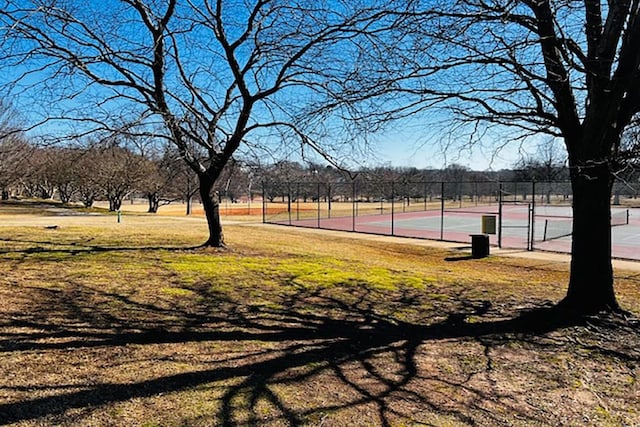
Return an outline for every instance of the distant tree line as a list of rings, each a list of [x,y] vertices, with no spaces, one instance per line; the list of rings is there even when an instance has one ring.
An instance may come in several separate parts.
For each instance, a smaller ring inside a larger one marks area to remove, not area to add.
[[[19,197],[26,198],[55,199],[63,203],[79,203],[90,208],[96,200],[108,201],[110,211],[118,211],[126,199],[133,198],[145,198],[148,202],[148,212],[155,213],[163,205],[178,202],[186,204],[186,215],[191,213],[193,200],[199,201],[197,175],[181,160],[178,151],[168,145],[159,149],[148,144],[134,143],[123,138],[108,138],[103,141],[88,143],[81,147],[41,146],[27,142],[24,138],[18,135],[0,140],[0,188],[2,200]],[[349,172],[317,163],[302,163],[291,161],[280,161],[265,165],[245,160],[233,160],[228,164],[213,191],[219,202],[226,200],[231,202],[242,201],[262,195],[262,184],[270,190],[264,194],[270,202],[294,198],[303,201],[316,201],[321,193],[325,199],[333,192],[335,200],[351,198],[350,185],[357,181],[359,197],[366,201],[375,201],[381,198],[403,197],[407,199],[428,197],[423,186],[411,187],[410,183],[463,183],[457,187],[447,186],[447,198],[456,199],[474,191],[467,183],[496,181],[547,182],[568,180],[569,173],[562,160],[551,155],[543,156],[539,155],[521,159],[510,169],[480,172],[459,164],[451,164],[443,169],[383,166],[362,168]],[[625,176],[625,185],[632,188],[636,197],[640,173],[633,167]],[[440,194],[440,188],[436,185],[429,194]],[[395,197],[390,183],[398,183]]]
[[[126,133],[110,135],[98,140],[87,140],[72,146],[38,144],[29,140],[15,125],[15,113],[6,107],[0,121],[0,199],[6,200],[12,197],[54,199],[64,203],[79,203],[90,208],[96,200],[108,201],[110,211],[118,211],[126,198],[145,198],[148,202],[148,212],[155,213],[163,205],[177,202],[186,203],[186,215],[191,213],[193,200],[200,202],[198,178],[195,172],[185,164],[178,149],[149,137],[134,136]],[[315,201],[319,198],[348,201],[352,196],[368,202],[384,199],[401,198],[408,200],[442,196],[454,200],[464,197],[495,195],[494,187],[479,190],[469,183],[484,182],[550,182],[569,181],[570,175],[562,151],[546,141],[533,155],[524,156],[509,169],[497,171],[475,171],[466,166],[453,163],[443,169],[389,166],[363,167],[349,172],[326,164],[282,160],[267,164],[244,159],[230,159],[211,192],[219,204],[223,199],[231,202],[242,201],[264,195],[269,202],[290,200]],[[640,168],[630,161],[618,174],[614,192],[616,199],[621,195],[637,197],[640,190]],[[459,183],[440,189],[439,182]],[[358,195],[352,193],[352,183],[357,183]],[[429,188],[415,183],[433,183]],[[551,186],[547,186],[544,191],[551,193]]]
[[[149,202],[148,212],[155,212],[164,204],[180,201],[187,204],[187,214],[191,213],[191,205],[198,188],[197,177],[180,159],[174,148],[168,146],[160,150],[147,150],[141,146],[130,146],[115,138],[86,144],[80,147],[44,146],[31,144],[18,136],[0,141],[0,199],[5,200],[18,197],[27,198],[56,199],[63,203],[80,203],[86,207],[92,207],[96,200],[108,200],[110,211],[118,211],[126,198],[145,197]]]

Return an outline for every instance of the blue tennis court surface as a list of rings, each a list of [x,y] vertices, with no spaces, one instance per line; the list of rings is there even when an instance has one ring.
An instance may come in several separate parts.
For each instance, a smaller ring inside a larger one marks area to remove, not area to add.
[[[490,234],[490,244],[507,248],[544,250],[570,253],[571,249],[571,206],[536,206],[534,215],[530,205],[523,204],[503,205],[501,211],[495,206],[483,206],[458,209],[383,213],[348,217],[344,216],[296,220],[268,221],[284,224],[299,226],[428,239],[467,243],[470,243],[470,235],[482,233],[482,216],[499,218],[496,234]],[[622,224],[612,227],[612,255],[617,258],[640,260],[640,208],[626,208],[612,207],[612,222]]]

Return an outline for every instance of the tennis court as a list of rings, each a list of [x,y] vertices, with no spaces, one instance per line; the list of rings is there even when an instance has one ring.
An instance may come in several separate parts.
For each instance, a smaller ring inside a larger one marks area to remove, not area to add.
[[[391,181],[355,182],[277,183],[263,188],[263,221],[267,223],[374,234],[457,242],[470,244],[472,234],[489,234],[490,244],[503,248],[570,252],[572,224],[572,201],[570,182],[507,182],[485,181],[457,182],[397,182]],[[612,206],[612,251],[615,258],[640,260],[640,190],[614,184]]]
[[[489,234],[490,244],[499,247],[532,250],[543,250],[569,253],[571,246],[571,206],[532,206],[532,204],[505,204],[495,206],[481,206],[438,210],[438,209],[408,212],[383,212],[372,214],[343,216],[319,215],[310,218],[290,217],[272,218],[266,222],[295,226],[385,235],[466,243],[470,243],[472,234],[483,233],[483,217],[494,217],[496,222],[495,234]],[[612,223],[616,224],[612,229],[612,251],[615,258],[640,260],[640,208],[630,208],[612,207]]]

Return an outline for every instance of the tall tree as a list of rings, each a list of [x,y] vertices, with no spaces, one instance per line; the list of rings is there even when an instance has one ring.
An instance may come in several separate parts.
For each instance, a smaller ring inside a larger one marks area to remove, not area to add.
[[[200,195],[209,225],[209,237],[205,245],[220,246],[224,244],[217,202],[211,196],[211,190],[231,156],[247,142],[268,139],[271,128],[296,137],[305,145],[324,151],[292,118],[303,103],[335,85],[343,77],[344,67],[357,66],[344,54],[354,49],[348,42],[362,32],[380,29],[384,15],[377,1],[254,0],[248,1],[224,0],[106,0],[98,2],[50,0],[1,0],[0,17],[5,29],[5,60],[11,63],[18,80],[31,88],[38,79],[44,94],[52,94],[59,102],[52,104],[63,108],[58,117],[78,119],[104,127],[123,118],[148,123],[155,119],[163,124],[161,136],[175,144],[182,158],[198,176]]]
[[[613,178],[622,163],[621,135],[640,110],[640,0],[605,1],[594,0],[458,0],[416,2],[413,10],[414,24],[405,26],[400,48],[387,47],[386,55],[393,51],[392,58],[366,89],[347,94],[354,99],[365,100],[391,93],[379,83],[385,79],[382,72],[393,75],[391,86],[394,98],[400,94],[405,98],[402,108],[378,113],[381,118],[402,117],[438,103],[454,111],[460,121],[471,125],[473,135],[481,139],[487,127],[516,130],[515,140],[539,133],[562,138],[567,150],[573,196],[573,235],[571,270],[567,295],[561,303],[562,307],[584,313],[618,309],[614,288],[611,257],[610,203]]]

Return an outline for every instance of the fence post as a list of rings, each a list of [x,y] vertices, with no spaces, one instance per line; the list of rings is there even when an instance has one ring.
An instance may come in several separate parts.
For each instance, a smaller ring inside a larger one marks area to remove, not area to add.
[[[299,221],[300,219],[300,182],[297,183],[296,192],[296,220]]]
[[[266,223],[266,188],[265,181],[262,181],[262,220],[263,224]]]
[[[331,184],[328,180],[327,183],[327,193],[328,213],[328,217],[330,220],[331,216],[331,205],[332,201],[331,190]]]
[[[317,185],[317,228],[321,228],[321,215],[320,196],[320,183],[318,180]]]
[[[391,184],[391,234],[393,237],[394,233],[394,225],[395,197],[395,188],[394,181],[392,181]]]
[[[424,196],[424,211],[427,211],[428,207],[427,202],[428,193],[427,195],[427,183],[425,182],[423,182],[424,192],[423,190]]]
[[[441,181],[441,205],[440,226],[440,240],[443,241],[444,239],[444,222],[445,202],[445,195],[444,191],[445,189],[445,185],[444,181]]]
[[[357,198],[356,189],[356,183],[354,180],[352,183],[352,231],[356,232],[356,223],[357,209],[357,205],[356,196]]]
[[[535,229],[536,207],[536,181],[532,181],[532,186],[531,190],[532,194],[532,198],[530,206],[531,206],[531,221],[530,226],[531,232],[530,247],[530,251],[534,251],[535,239]]]
[[[502,249],[502,237],[503,215],[503,183],[501,182],[499,183],[498,198],[498,208],[499,206],[498,215],[498,247]]]
[[[475,206],[477,207],[479,203],[478,183],[477,180],[474,184],[474,190]]]
[[[287,183],[287,205],[288,211],[289,225],[292,225],[292,216],[291,207],[292,209],[291,200],[291,187],[290,183]]]

